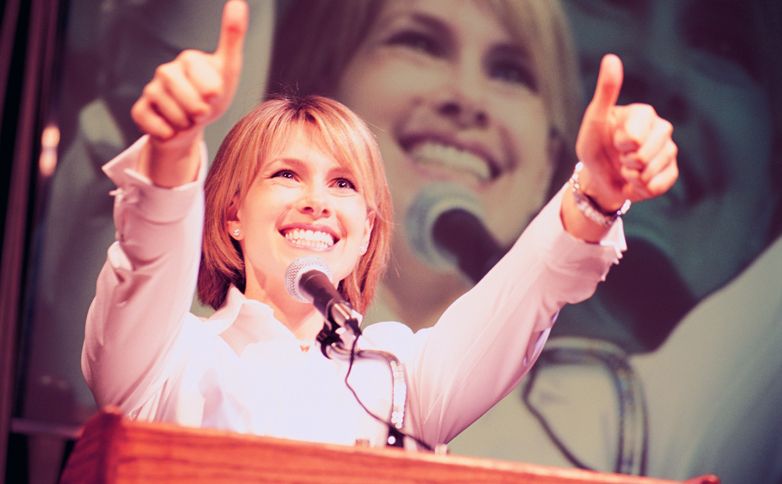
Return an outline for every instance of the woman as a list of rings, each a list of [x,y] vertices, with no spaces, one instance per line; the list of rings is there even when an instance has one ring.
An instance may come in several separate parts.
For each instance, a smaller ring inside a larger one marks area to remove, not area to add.
[[[455,298],[474,284],[428,246],[428,229],[422,221],[431,205],[456,203],[476,212],[501,247],[509,247],[547,199],[558,190],[572,170],[572,152],[581,106],[576,66],[564,17],[557,2],[448,0],[331,2],[296,0],[291,2],[277,26],[268,87],[271,93],[292,90],[303,94],[316,93],[336,98],[365,119],[376,132],[393,193],[396,228],[392,242],[392,263],[370,313],[371,319],[398,319],[418,327],[431,325]]]
[[[338,102],[316,97],[265,102],[237,123],[219,150],[206,182],[206,207],[199,194],[206,163],[201,144],[204,126],[218,118],[231,102],[241,65],[247,6],[236,0],[226,3],[219,45],[214,54],[187,50],[159,68],[132,109],[132,116],[146,136],[104,168],[117,184],[115,214],[118,240],[110,249],[88,317],[82,361],[85,375],[100,405],[115,404],[132,417],[316,441],[349,443],[362,438],[381,446],[387,430],[359,407],[386,416],[391,401],[385,367],[360,359],[349,377],[361,406],[344,384],[348,363],[330,360],[309,348],[324,320],[311,305],[292,299],[284,288],[284,270],[299,257],[316,254],[328,263],[343,297],[360,309],[367,305],[387,254],[390,216],[389,201],[378,150],[365,124]],[[433,328],[414,334],[400,323],[373,324],[359,341],[359,348],[376,348],[395,354],[405,365],[409,385],[405,431],[431,444],[449,441],[511,389],[534,362],[561,305],[587,298],[625,247],[616,213],[628,197],[636,202],[665,192],[676,180],[675,146],[670,139],[670,126],[647,106],[614,106],[621,83],[621,62],[609,56],[599,78],[597,95],[587,111],[576,147],[584,165],[568,189],[562,189],[505,257],[472,291],[450,306]],[[206,321],[188,313],[191,290],[197,278],[200,228],[204,227],[199,294],[218,311]]]

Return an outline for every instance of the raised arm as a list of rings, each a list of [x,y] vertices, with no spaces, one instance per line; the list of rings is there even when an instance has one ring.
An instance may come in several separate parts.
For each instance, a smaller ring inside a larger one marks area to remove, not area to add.
[[[655,197],[667,191],[677,179],[676,147],[671,138],[672,126],[647,105],[616,106],[622,79],[622,67],[618,57],[610,55],[604,58],[594,98],[587,109],[578,137],[576,151],[583,164],[576,189],[568,185],[544,208],[501,261],[471,290],[451,305],[434,327],[416,334],[417,344],[410,360],[412,414],[417,417],[413,430],[432,443],[450,440],[512,389],[536,360],[559,310],[565,305],[579,302],[589,297],[625,248],[621,220],[611,221],[610,214],[619,210],[626,200],[639,201]]]
[[[136,411],[161,388],[163,372],[174,340],[188,314],[198,269],[203,218],[203,198],[199,179],[203,179],[206,157],[202,142],[204,127],[219,117],[229,105],[236,89],[242,62],[242,43],[247,24],[247,6],[242,0],[231,0],[225,5],[218,49],[213,53],[184,51],[173,61],[159,67],[132,109],[133,119],[146,136],[103,168],[117,185],[114,216],[118,240],[109,248],[108,259],[99,276],[95,296],[87,317],[82,363],[83,371],[99,405],[114,404],[127,412]]]

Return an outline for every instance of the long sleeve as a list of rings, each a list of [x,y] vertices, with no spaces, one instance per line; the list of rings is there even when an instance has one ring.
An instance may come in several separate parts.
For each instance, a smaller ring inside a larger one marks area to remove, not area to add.
[[[150,398],[163,385],[161,368],[168,350],[173,343],[189,310],[197,277],[203,221],[203,196],[202,185],[206,170],[206,153],[203,147],[200,173],[197,181],[171,189],[157,188],[135,171],[140,151],[147,141],[144,137],[102,168],[118,187],[115,191],[114,221],[116,228],[116,241],[109,247],[107,260],[98,277],[95,297],[88,312],[82,358],[82,370],[99,406],[113,404],[128,412]]]
[[[408,365],[411,389],[410,409],[413,416],[413,431],[431,443],[448,442],[508,393],[517,384],[537,358],[558,313],[564,304],[580,302],[591,295],[612,264],[617,262],[626,248],[620,220],[599,244],[591,244],[575,239],[564,230],[559,213],[562,194],[561,190],[533,221],[508,253],[475,287],[453,303],[433,327],[416,333]]]

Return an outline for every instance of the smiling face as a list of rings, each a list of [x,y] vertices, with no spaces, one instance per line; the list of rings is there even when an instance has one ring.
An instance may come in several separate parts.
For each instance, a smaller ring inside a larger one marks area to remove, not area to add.
[[[397,2],[386,2],[365,41],[347,67],[335,95],[376,128],[398,214],[403,215],[417,193],[433,181],[451,181],[468,188],[485,208],[509,207],[501,217],[488,220],[493,232],[504,242],[510,242],[525,224],[531,212],[539,206],[551,172],[547,147],[549,121],[538,87],[539,80],[530,53],[511,36],[488,7],[472,0],[454,2],[405,0]]]
[[[502,244],[510,244],[542,203],[552,172],[549,137],[550,121],[540,90],[540,83],[531,52],[511,35],[488,4],[467,0],[455,2],[406,0],[385,3],[365,40],[346,68],[336,90],[336,96],[376,129],[399,221],[421,193],[433,182],[449,182],[475,200],[483,210],[487,226]],[[453,277],[455,270],[435,275],[411,250],[406,226],[398,222],[392,246],[394,263],[403,273],[416,273],[417,283],[402,282],[394,291],[438,291],[448,286],[464,290],[464,282]],[[451,281],[437,278],[448,275]]]
[[[369,243],[373,220],[362,192],[363,188],[347,161],[336,160],[312,135],[311,129],[301,125],[294,128],[285,142],[268,157],[238,208],[234,219],[228,221],[228,229],[232,234],[237,227],[241,234],[237,238],[241,246],[246,270],[246,296],[261,300],[284,295],[284,274],[289,264],[299,257],[317,255],[331,268],[335,284],[344,279],[354,270]]]

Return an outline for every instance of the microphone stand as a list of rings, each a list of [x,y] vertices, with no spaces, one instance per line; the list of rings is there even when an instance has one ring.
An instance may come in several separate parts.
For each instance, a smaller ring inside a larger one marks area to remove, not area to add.
[[[355,351],[356,342],[361,333],[347,330],[333,321],[325,323],[323,328],[316,338],[321,345],[321,352],[329,359],[338,358],[349,361],[349,372],[355,358],[371,358],[385,361],[389,368],[391,380],[391,407],[389,417],[385,420],[372,413],[361,401],[355,391],[349,384],[346,377],[346,383],[360,405],[368,414],[388,426],[388,435],[386,439],[386,446],[404,448],[404,435],[402,431],[404,424],[407,395],[407,385],[404,367],[395,355],[381,350],[363,350]],[[345,326],[358,328],[358,318],[352,317],[353,323]]]

